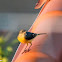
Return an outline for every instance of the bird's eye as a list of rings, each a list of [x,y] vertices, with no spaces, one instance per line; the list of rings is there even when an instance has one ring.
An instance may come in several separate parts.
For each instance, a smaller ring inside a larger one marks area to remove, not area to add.
[[[22,33],[26,31],[27,30],[21,30],[20,33]]]
[[[22,32],[25,32],[27,30],[22,30]]]

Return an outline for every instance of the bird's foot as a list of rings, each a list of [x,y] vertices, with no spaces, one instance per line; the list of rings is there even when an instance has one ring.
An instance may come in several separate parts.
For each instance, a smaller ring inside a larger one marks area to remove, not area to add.
[[[28,53],[30,50],[31,49],[28,49]]]
[[[27,52],[26,48],[22,53],[22,54]]]
[[[26,48],[22,53],[22,54],[30,51],[30,49],[26,50]]]

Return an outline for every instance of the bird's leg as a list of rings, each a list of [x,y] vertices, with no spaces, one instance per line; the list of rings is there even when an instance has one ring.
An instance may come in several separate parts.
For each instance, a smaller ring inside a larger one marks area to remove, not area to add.
[[[32,47],[32,43],[29,44],[31,44],[28,49],[28,53],[30,50],[31,45]]]
[[[26,50],[26,49],[28,45],[27,44],[24,50]]]
[[[27,48],[28,45],[27,44],[23,52],[22,53],[22,54],[27,52],[26,48]]]
[[[26,49],[28,45],[27,43],[27,45],[22,53],[22,54],[30,51],[30,47],[32,46],[32,43],[29,44],[31,44],[28,49],[29,50]]]

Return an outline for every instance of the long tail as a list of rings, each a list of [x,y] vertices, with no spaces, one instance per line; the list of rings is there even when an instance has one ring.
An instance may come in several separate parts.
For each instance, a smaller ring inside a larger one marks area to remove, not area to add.
[[[39,33],[41,34],[36,34],[39,35],[48,34],[46,33]]]

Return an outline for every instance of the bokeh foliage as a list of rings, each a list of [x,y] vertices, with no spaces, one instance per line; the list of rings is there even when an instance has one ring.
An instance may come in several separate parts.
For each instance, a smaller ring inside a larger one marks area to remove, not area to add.
[[[0,60],[2,60],[2,61],[0,61],[0,62],[11,62],[10,57],[14,53],[14,48],[16,46],[16,44],[19,44],[19,41],[16,38],[14,39],[10,43],[8,43],[8,40],[4,36],[0,36]],[[8,44],[7,43],[8,43]]]

